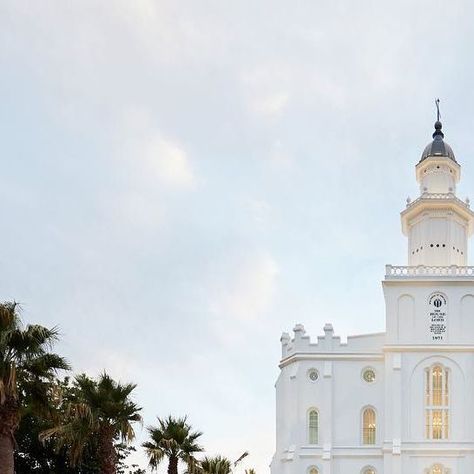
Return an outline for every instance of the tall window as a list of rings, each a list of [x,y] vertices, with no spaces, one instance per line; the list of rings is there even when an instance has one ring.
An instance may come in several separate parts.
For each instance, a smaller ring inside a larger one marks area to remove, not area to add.
[[[362,417],[363,430],[362,435],[364,445],[374,445],[376,442],[376,415],[374,409],[370,408],[366,408],[363,412]]]
[[[425,410],[426,438],[436,440],[448,439],[449,435],[449,374],[448,370],[440,365],[436,365],[425,371]],[[431,472],[437,474],[436,470]]]
[[[319,470],[315,467],[311,467],[309,471],[309,474],[319,474]]]
[[[362,474],[376,474],[376,472],[374,468],[372,467],[368,467],[363,469]]]
[[[311,409],[308,414],[308,440],[309,444],[318,444],[319,421],[319,412],[315,409]]]

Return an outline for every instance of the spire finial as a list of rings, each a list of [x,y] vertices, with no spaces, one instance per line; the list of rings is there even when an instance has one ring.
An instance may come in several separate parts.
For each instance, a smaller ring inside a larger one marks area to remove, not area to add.
[[[435,129],[435,131],[432,136],[433,136],[433,138],[443,139],[444,135],[442,131],[441,132],[442,127],[442,123],[440,121],[441,116],[439,106],[440,100],[438,97],[436,100],[435,98],[435,103],[437,111],[437,120],[434,125]]]

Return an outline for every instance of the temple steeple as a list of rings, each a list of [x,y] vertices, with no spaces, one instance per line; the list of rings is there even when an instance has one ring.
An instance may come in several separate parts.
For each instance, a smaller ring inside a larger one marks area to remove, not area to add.
[[[401,214],[403,232],[408,238],[408,260],[410,266],[422,265],[429,266],[448,266],[452,265],[465,266],[467,262],[467,240],[474,230],[474,213],[470,210],[468,202],[464,202],[456,197],[456,185],[459,181],[461,169],[450,146],[444,140],[438,109],[438,119],[435,123],[435,131],[433,135],[433,141],[426,146],[416,167],[416,177],[420,187],[420,196],[414,201],[407,201],[407,207]]]

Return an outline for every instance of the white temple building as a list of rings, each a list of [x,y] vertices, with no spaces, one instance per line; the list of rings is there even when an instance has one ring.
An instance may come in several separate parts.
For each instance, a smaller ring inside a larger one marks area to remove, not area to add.
[[[463,202],[455,195],[461,169],[449,145],[445,142],[441,123],[437,120],[433,140],[425,149],[416,167],[416,178],[420,186],[420,197],[408,202],[401,214],[402,232],[408,239],[408,266],[387,265],[385,278],[382,283],[386,307],[386,332],[348,337],[347,344],[334,335],[332,324],[325,324],[324,335],[312,342],[301,324],[295,325],[293,337],[284,332],[281,338],[282,350],[281,371],[276,384],[276,449],[271,466],[272,474],[474,474],[474,267],[467,266],[468,238],[473,233],[474,217],[467,199]]]

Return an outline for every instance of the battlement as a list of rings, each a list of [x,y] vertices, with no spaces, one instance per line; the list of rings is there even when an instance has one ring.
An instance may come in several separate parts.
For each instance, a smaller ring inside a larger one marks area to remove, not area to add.
[[[344,354],[355,353],[359,353],[363,354],[377,352],[382,352],[385,341],[385,333],[377,333],[349,336],[346,343],[341,342],[341,336],[334,336],[334,330],[332,324],[328,323],[323,327],[324,336],[318,336],[316,342],[312,342],[310,336],[306,334],[305,327],[301,324],[296,324],[293,330],[294,336],[292,339],[289,333],[285,332],[281,335],[282,355],[282,360],[296,353],[316,354],[339,353]]]

